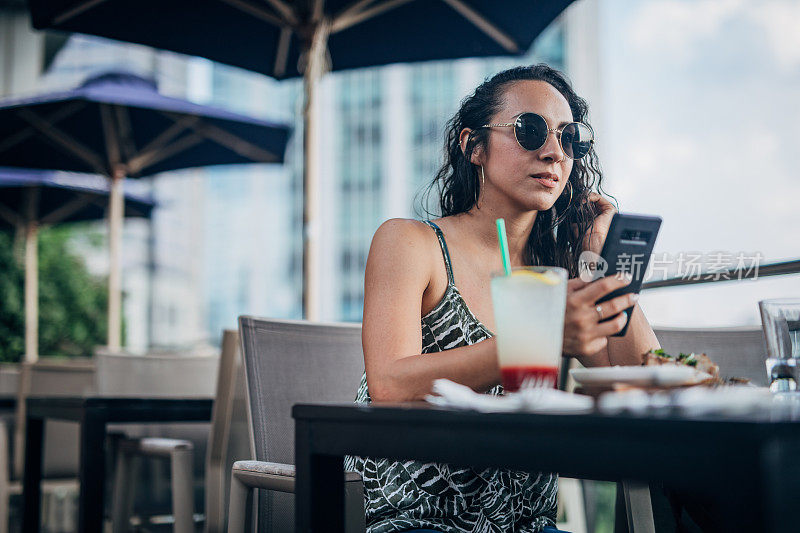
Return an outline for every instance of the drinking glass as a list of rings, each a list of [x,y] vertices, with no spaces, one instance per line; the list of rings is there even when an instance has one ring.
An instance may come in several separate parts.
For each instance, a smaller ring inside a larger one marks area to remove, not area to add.
[[[759,305],[767,350],[766,369],[771,392],[789,392],[798,390],[800,366],[800,298],[786,298],[759,301]]]
[[[558,370],[561,359],[566,302],[567,270],[557,267],[524,267],[513,269],[511,275],[500,273],[493,275],[491,282],[492,299],[494,311],[498,359],[505,391],[516,391],[524,384],[553,387],[557,384]]]

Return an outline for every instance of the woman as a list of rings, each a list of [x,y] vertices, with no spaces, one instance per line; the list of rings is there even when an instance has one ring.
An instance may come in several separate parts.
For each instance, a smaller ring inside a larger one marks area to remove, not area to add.
[[[596,306],[597,299],[628,282],[611,276],[588,284],[577,277],[578,257],[584,249],[600,253],[614,211],[612,204],[591,189],[603,180],[589,142],[586,101],[577,96],[563,75],[545,65],[513,68],[495,75],[464,100],[447,129],[446,161],[435,179],[439,187],[442,218],[433,221],[389,220],[374,235],[366,267],[363,342],[366,371],[356,400],[361,402],[418,400],[430,393],[433,379],[445,378],[467,385],[477,391],[501,394],[490,292],[490,274],[502,269],[494,220],[505,218],[512,266],[547,264],[564,267],[570,271],[562,353],[578,358],[584,365],[641,364],[641,355],[658,343],[639,306],[635,306],[626,336],[609,338],[625,325],[624,309],[636,304],[636,296],[624,295]],[[442,533],[498,531],[533,532],[555,530],[557,477],[552,474],[530,474],[498,469],[473,470],[442,465],[348,457],[347,468],[363,473],[369,533],[435,530]]]

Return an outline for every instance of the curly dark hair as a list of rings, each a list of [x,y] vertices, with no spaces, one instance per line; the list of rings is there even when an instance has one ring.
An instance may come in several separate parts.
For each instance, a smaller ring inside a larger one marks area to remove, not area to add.
[[[467,212],[477,204],[481,185],[478,166],[470,163],[475,147],[486,146],[489,130],[480,126],[490,122],[492,117],[501,109],[505,92],[511,84],[519,81],[534,80],[547,82],[562,94],[569,104],[574,120],[587,124],[588,105],[585,100],[577,95],[565,75],[545,64],[516,67],[503,71],[484,81],[472,94],[463,100],[457,113],[448,121],[446,129],[445,162],[425,191],[426,199],[433,190],[437,191],[441,217]],[[561,266],[567,269],[572,277],[578,275],[578,258],[582,250],[583,234],[592,227],[597,213],[593,203],[588,202],[588,196],[593,187],[602,192],[602,174],[596,154],[593,148],[588,155],[574,162],[568,181],[572,188],[572,201],[566,187],[551,209],[539,212],[529,237],[524,256],[525,261],[531,265]],[[460,134],[465,127],[473,130],[463,153],[460,142]]]

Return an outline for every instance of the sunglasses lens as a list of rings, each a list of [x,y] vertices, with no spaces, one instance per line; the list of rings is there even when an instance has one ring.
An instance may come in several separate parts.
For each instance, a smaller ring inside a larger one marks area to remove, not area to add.
[[[585,125],[581,123],[571,123],[565,126],[561,134],[561,144],[564,151],[567,156],[573,159],[579,159],[587,155],[591,148],[593,138],[592,131]]]
[[[517,118],[515,125],[515,131],[517,140],[521,146],[527,150],[535,150],[544,145],[547,137],[547,125],[543,117],[533,113],[524,113]]]

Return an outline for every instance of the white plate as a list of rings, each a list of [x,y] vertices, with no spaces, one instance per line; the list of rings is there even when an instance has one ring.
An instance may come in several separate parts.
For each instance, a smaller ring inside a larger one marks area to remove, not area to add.
[[[684,365],[661,365],[659,366],[620,366],[574,369],[570,370],[570,375],[579,383],[586,386],[609,386],[615,383],[621,383],[638,386],[664,386],[687,385],[701,382],[711,377],[709,374]]]

